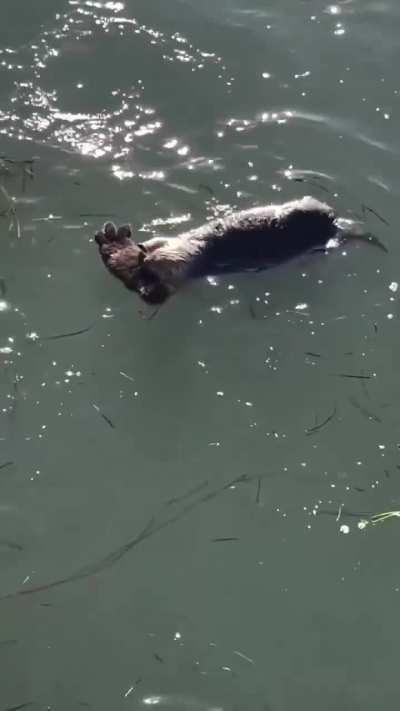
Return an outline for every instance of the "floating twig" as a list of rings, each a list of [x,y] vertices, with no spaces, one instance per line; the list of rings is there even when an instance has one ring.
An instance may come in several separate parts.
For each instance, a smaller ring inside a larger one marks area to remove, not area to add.
[[[315,358],[319,358],[324,357],[321,354],[313,352],[305,352],[305,355]]]
[[[365,216],[365,213],[368,212],[374,215],[379,220],[384,224],[387,226],[390,226],[390,223],[375,210],[372,208],[363,203],[361,205],[363,215]]]
[[[331,421],[332,421],[335,416],[337,411],[336,405],[336,403],[332,412],[326,419],[321,422],[310,428],[306,429],[306,435],[310,435],[321,430],[324,427]]]
[[[30,701],[28,702],[22,703],[17,705],[5,708],[4,711],[20,711],[25,708],[29,707],[27,706],[31,706],[36,702]]]
[[[234,650],[233,653],[234,654],[245,660],[251,664],[255,665],[254,664],[254,660],[252,659],[248,656],[238,650]]]
[[[209,482],[208,480],[203,481],[203,482],[191,489],[186,493],[178,497],[174,497],[168,500],[165,505],[168,506],[174,505],[188,499],[201,491],[208,486]]]
[[[237,537],[217,537],[219,538],[215,538],[211,539],[211,542],[215,543],[226,542],[230,542],[237,541],[240,539]]]
[[[153,653],[153,657],[155,658],[157,662],[162,663],[164,663],[164,659],[159,655],[157,653]]]
[[[368,242],[382,251],[387,254],[389,251],[385,244],[380,240],[377,236],[370,232],[366,232],[365,234],[364,232],[363,238]]]
[[[2,276],[0,279],[0,295],[3,300],[5,298],[7,293],[7,288],[6,281]]]
[[[369,380],[373,377],[369,375],[359,374],[358,374],[336,373],[338,374],[332,374],[338,377],[352,379]]]
[[[261,489],[262,481],[261,477],[258,477],[257,480],[257,489],[255,502],[258,504],[260,503]]]
[[[124,694],[124,698],[126,698],[132,694],[136,689],[137,686],[142,682],[142,678],[141,677],[137,679],[136,679],[133,685],[129,687],[129,688]]]
[[[133,377],[129,375],[122,371],[119,371],[119,373],[121,376],[134,383],[135,382]]]
[[[97,411],[102,418],[111,428],[115,429],[115,425],[111,419],[103,412],[101,410],[97,404],[93,403],[92,404],[93,408]]]
[[[90,325],[84,328],[74,331],[68,332],[47,336],[41,337],[40,340],[50,341],[53,340],[58,340],[62,339],[76,336],[81,335],[90,331],[94,326],[95,322]]]
[[[13,465],[15,463],[12,461],[8,461],[1,464],[0,465],[0,470],[2,470],[9,467]]]

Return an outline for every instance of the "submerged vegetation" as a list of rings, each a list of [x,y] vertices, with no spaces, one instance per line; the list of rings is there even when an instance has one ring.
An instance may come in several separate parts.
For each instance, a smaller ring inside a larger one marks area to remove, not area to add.
[[[9,191],[4,184],[6,180],[20,178],[21,180],[21,187],[22,193],[25,193],[27,180],[33,180],[34,176],[34,159],[22,160],[15,160],[0,155],[0,217],[4,217],[9,219],[9,231],[15,230],[18,239],[20,239],[22,234],[20,222],[17,212],[16,205],[17,200]]]

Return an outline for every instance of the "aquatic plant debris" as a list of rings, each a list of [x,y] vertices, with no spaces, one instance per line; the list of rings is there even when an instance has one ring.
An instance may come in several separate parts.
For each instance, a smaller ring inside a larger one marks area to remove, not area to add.
[[[340,510],[340,518],[346,517],[351,518],[370,518],[374,514],[371,512],[357,512],[349,511],[341,507]],[[317,516],[322,515],[335,516],[336,520],[338,520],[338,511],[335,509],[319,509],[316,513]]]
[[[400,510],[394,510],[390,511],[374,514],[371,518],[369,522],[373,525],[377,524],[382,523],[387,520],[394,518],[400,518]]]
[[[21,229],[19,220],[17,214],[15,204],[15,199],[8,192],[2,184],[0,184],[0,191],[5,199],[7,204],[7,208],[0,212],[0,217],[10,217],[9,230],[15,229],[17,234],[17,238],[20,239],[21,237]]]
[[[111,419],[103,412],[102,411],[98,405],[94,403],[92,403],[93,408],[95,409],[102,418],[111,428],[115,429],[115,425]]]
[[[333,374],[338,377],[352,379],[368,380],[372,378],[372,376],[371,375],[357,374],[338,373],[336,373],[338,374]]]
[[[337,409],[336,405],[335,403],[333,410],[330,415],[323,420],[322,422],[317,424],[311,428],[306,429],[306,434],[307,436],[319,431],[324,427],[330,422],[333,420],[336,415]]]
[[[260,502],[261,492],[261,488],[262,482],[261,477],[258,477],[257,480],[257,485],[256,500],[256,504],[259,504]]]
[[[378,423],[382,423],[382,419],[372,412],[358,401],[355,397],[349,397],[349,402],[365,416],[369,421],[373,421]]]
[[[115,565],[132,550],[146,540],[152,537],[168,527],[178,522],[198,507],[214,499],[241,483],[248,483],[255,478],[247,475],[241,475],[202,495],[184,506],[177,512],[157,523],[153,515],[149,521],[143,529],[133,538],[95,563],[84,566],[70,575],[30,588],[21,588],[14,592],[8,593],[0,597],[0,601],[36,594],[58,588],[66,584],[86,579],[98,574]]]
[[[119,373],[120,375],[133,383],[135,382],[134,378],[123,371],[119,371]]]
[[[167,501],[165,505],[168,506],[174,505],[180,503],[185,500],[198,493],[208,486],[209,482],[207,479],[191,489],[186,493],[178,497],[173,497]]]
[[[371,213],[372,214],[384,224],[387,226],[390,226],[390,223],[375,210],[372,208],[362,203],[361,205],[363,216],[367,212]]]
[[[44,340],[48,341],[53,340],[58,340],[71,337],[77,336],[86,333],[91,330],[94,326],[96,322],[94,322],[88,326],[78,330],[74,331],[68,332],[47,336],[40,337],[39,340]]]
[[[394,510],[376,513],[368,512],[354,512],[345,510],[342,505],[339,508],[339,513],[332,509],[321,509],[318,511],[318,515],[325,515],[336,516],[336,522],[343,518],[356,518],[360,520],[357,525],[360,530],[364,529],[369,525],[374,526],[395,518],[400,518],[400,510]]]
[[[238,541],[240,539],[237,537],[218,537],[220,538],[215,538],[211,539],[211,542],[215,543],[228,542]]]
[[[388,255],[389,251],[386,246],[377,236],[370,232],[366,232],[363,236],[368,242],[376,247]]]

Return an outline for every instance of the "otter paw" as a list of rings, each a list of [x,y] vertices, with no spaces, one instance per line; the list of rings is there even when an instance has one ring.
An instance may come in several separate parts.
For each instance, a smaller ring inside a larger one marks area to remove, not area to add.
[[[128,225],[121,226],[117,229],[113,223],[109,222],[104,225],[102,230],[98,231],[95,235],[95,240],[99,247],[99,251],[106,266],[110,267],[109,260],[127,249],[129,253],[134,243],[131,239],[132,234],[130,226]]]
[[[112,274],[124,282],[127,286],[131,284],[133,274],[143,259],[142,252],[135,242],[131,239],[132,233],[129,225],[125,225],[121,226],[117,229],[113,223],[106,223],[103,228],[95,234],[95,240],[99,247],[99,251],[104,264]]]
[[[104,225],[102,230],[98,231],[95,235],[95,240],[99,246],[106,244],[112,244],[114,243],[120,245],[130,239],[132,235],[131,229],[129,225],[125,225],[121,226],[117,229],[115,225],[111,222],[109,222]]]

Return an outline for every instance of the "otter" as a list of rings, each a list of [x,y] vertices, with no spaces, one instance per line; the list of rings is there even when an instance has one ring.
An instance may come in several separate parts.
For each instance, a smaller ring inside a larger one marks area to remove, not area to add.
[[[109,271],[124,283],[127,288],[137,293],[146,304],[161,305],[190,279],[213,275],[251,270],[257,271],[281,264],[310,251],[324,251],[331,246],[337,245],[347,236],[330,205],[309,196],[278,205],[274,204],[239,211],[209,222],[202,226],[173,237],[156,237],[141,243],[133,241],[130,226],[126,225],[117,228],[109,221],[95,236],[103,262]],[[385,249],[372,235],[365,235],[369,239]],[[353,235],[357,240],[363,235]]]

